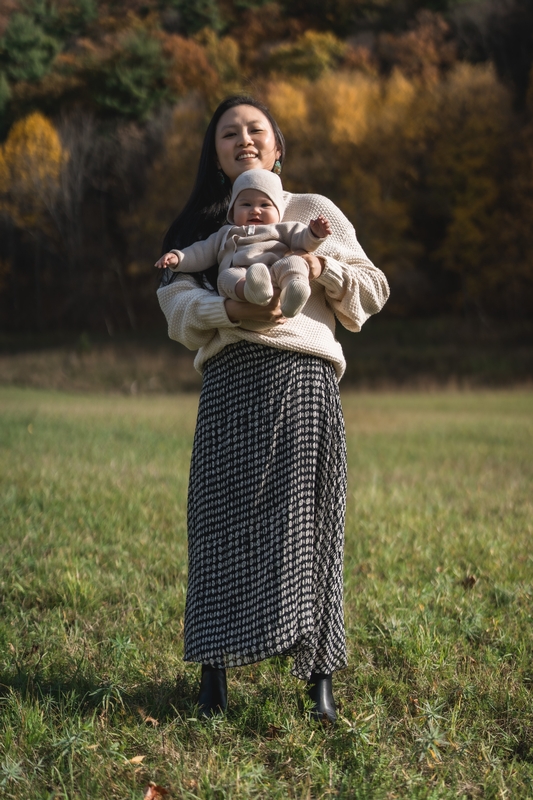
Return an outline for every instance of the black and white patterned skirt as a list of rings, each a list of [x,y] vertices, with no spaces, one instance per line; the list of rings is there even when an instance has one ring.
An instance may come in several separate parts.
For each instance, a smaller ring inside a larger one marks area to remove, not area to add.
[[[185,660],[225,667],[244,665],[283,653],[293,656],[293,674],[306,680],[312,671],[329,673],[347,665],[343,613],[343,554],[346,493],[346,455],[344,425],[335,370],[329,362],[318,357],[246,342],[230,345],[206,363],[191,464],[188,505],[189,571],[185,624]]]

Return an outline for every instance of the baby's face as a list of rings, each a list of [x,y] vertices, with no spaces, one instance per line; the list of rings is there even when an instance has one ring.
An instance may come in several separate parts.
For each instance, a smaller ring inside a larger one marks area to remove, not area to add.
[[[249,188],[240,192],[235,201],[233,208],[233,214],[234,224],[238,226],[255,225],[263,225],[276,223],[280,221],[278,210],[269,197],[264,193],[255,189]]]

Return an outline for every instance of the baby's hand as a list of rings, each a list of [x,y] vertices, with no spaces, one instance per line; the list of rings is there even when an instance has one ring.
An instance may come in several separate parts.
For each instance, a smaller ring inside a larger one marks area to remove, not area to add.
[[[157,268],[162,269],[172,266],[176,266],[179,262],[177,255],[169,252],[165,254],[153,265]]]
[[[331,226],[329,222],[323,215],[319,215],[317,218],[310,221],[310,227],[313,234],[318,238],[325,238],[330,235],[331,235],[332,231]]]

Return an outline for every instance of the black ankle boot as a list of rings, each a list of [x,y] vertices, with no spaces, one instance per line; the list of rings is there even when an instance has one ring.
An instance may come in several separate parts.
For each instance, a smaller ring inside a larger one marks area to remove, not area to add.
[[[308,695],[313,703],[310,713],[311,718],[327,724],[334,724],[337,717],[335,704],[332,689],[332,678],[331,674],[318,673],[313,672],[308,682]]]
[[[200,717],[208,718],[221,713],[225,711],[227,707],[227,692],[226,673],[225,669],[212,667],[203,663],[200,688],[197,703]]]

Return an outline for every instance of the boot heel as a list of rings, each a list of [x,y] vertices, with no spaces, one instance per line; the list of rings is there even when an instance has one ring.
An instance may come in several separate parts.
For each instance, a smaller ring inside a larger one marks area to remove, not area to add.
[[[208,718],[225,712],[227,707],[227,689],[226,670],[222,668],[216,668],[209,665],[203,664],[202,669],[200,688],[197,701],[198,711],[198,715],[203,718]]]
[[[313,703],[310,713],[311,718],[324,724],[335,724],[337,717],[336,708],[332,688],[332,678],[331,674],[317,673],[313,672],[307,684],[308,688],[307,693]]]

